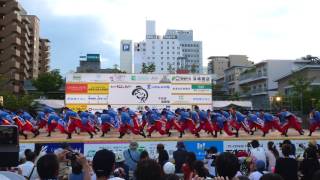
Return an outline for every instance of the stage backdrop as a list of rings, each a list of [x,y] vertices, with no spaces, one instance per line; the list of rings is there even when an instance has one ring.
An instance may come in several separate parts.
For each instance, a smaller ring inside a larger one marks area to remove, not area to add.
[[[179,107],[188,108],[192,108],[192,106],[197,105],[205,109],[212,108],[212,98],[211,77],[208,75],[191,75],[169,74],[107,74],[85,73],[71,73],[66,76],[65,104],[70,108],[77,111],[78,110],[100,111],[105,108],[109,104],[116,108],[119,107],[126,106],[135,109],[142,109],[146,104],[152,108],[175,108]]]

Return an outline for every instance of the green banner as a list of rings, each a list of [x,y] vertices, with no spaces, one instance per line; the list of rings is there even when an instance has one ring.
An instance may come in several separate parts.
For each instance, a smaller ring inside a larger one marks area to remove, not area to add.
[[[196,84],[192,85],[192,89],[211,89],[212,87],[210,84],[206,85],[194,85]]]

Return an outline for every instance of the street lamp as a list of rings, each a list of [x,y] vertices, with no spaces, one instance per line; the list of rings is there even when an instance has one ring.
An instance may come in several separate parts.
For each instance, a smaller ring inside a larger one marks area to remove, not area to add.
[[[283,99],[279,96],[277,96],[276,99],[277,102],[279,102]]]

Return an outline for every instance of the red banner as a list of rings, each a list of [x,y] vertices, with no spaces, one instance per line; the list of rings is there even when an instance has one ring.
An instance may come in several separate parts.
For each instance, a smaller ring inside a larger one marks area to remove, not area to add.
[[[86,84],[79,84],[81,83],[76,84],[72,83],[73,84],[66,84],[66,93],[87,93],[88,85]]]

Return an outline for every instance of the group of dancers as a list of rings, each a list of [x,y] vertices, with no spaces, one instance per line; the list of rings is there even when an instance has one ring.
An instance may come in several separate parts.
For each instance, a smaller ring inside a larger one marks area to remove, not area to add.
[[[179,133],[180,139],[188,131],[197,137],[200,137],[200,132],[203,131],[215,137],[223,131],[228,135],[238,137],[240,128],[252,136],[258,130],[262,131],[262,136],[266,136],[270,130],[275,129],[282,133],[280,135],[287,136],[288,128],[294,128],[300,135],[304,134],[299,118],[285,109],[278,113],[273,115],[262,110],[255,112],[247,111],[242,113],[230,107],[229,111],[219,110],[215,111],[207,110],[202,110],[196,105],[194,110],[188,109],[177,109],[173,111],[166,109],[159,110],[157,109],[152,109],[147,106],[144,107],[144,111],[134,111],[129,108],[124,107],[114,110],[109,104],[107,108],[101,112],[92,113],[87,111],[83,111],[75,112],[65,106],[60,114],[49,108],[45,108],[34,118],[27,112],[20,110],[15,113],[8,111],[0,110],[0,125],[18,125],[19,133],[28,139],[26,132],[31,132],[36,138],[40,133],[40,129],[46,129],[48,138],[55,129],[67,135],[67,139],[71,139],[73,133],[87,132],[91,138],[101,130],[101,138],[113,129],[117,129],[119,133],[119,138],[123,138],[127,134],[141,135],[145,138],[150,137],[155,131],[162,135],[171,136],[173,128]],[[310,113],[309,137],[318,128],[320,128],[320,112],[313,109]]]

